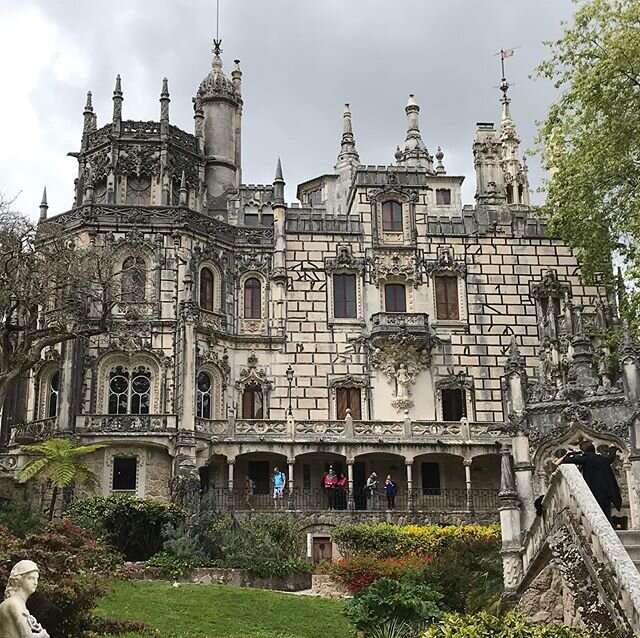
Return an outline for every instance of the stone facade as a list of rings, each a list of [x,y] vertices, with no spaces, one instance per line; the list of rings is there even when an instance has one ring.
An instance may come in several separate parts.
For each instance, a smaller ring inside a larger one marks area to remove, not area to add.
[[[99,128],[89,93],[85,107],[74,202],[69,211],[39,223],[60,225],[79,241],[118,247],[121,294],[109,333],[50,349],[20,389],[26,413],[4,414],[3,472],[11,475],[24,461],[17,444],[61,432],[109,445],[92,460],[105,492],[126,491],[158,498],[169,497],[169,480],[183,461],[196,465],[204,488],[226,491],[226,503],[235,508],[272,507],[270,476],[275,465],[289,477],[285,507],[308,509],[331,507],[320,485],[329,464],[346,476],[345,510],[377,509],[364,490],[367,475],[392,475],[399,485],[396,508],[424,514],[445,508],[461,521],[473,510],[497,515],[501,448],[512,443],[517,490],[529,523],[533,495],[544,491],[549,459],[577,436],[594,436],[623,446],[628,479],[638,483],[629,463],[629,412],[621,386],[603,363],[611,353],[596,338],[601,329],[617,327],[616,302],[601,286],[583,286],[575,257],[565,245],[546,234],[545,225],[530,206],[527,175],[504,81],[500,124],[479,123],[472,145],[476,169],[476,204],[462,205],[462,176],[448,175],[440,146],[433,156],[420,135],[418,103],[411,95],[406,108],[408,132],[391,165],[373,166],[359,162],[349,105],[345,107],[339,153],[333,171],[298,185],[296,204],[286,204],[280,160],[272,185],[242,184],[240,156],[243,75],[237,62],[228,77],[217,53],[194,99],[194,134],[170,124],[168,82],[162,82],[159,123],[122,120],[122,81],[115,81],[113,117]],[[8,430],[22,416],[30,424]],[[375,497],[385,504],[380,485]],[[574,408],[584,397],[587,408]]]

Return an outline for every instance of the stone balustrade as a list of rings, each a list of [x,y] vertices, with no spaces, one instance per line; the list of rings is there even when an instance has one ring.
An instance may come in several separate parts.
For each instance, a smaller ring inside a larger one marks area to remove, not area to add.
[[[107,415],[88,414],[77,416],[75,422],[75,431],[81,433],[162,433],[175,431],[177,427],[177,416],[169,414],[137,415],[133,414]]]

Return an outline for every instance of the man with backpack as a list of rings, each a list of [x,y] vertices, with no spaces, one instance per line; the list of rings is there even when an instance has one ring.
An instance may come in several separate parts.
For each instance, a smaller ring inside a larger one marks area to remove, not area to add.
[[[284,492],[287,480],[286,476],[278,467],[274,467],[272,478],[274,509],[279,509],[284,507]]]

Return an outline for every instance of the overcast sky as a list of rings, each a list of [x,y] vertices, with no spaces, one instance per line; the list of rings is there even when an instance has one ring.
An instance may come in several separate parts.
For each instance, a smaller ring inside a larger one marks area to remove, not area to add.
[[[528,79],[537,63],[547,54],[542,42],[560,36],[562,20],[570,19],[574,8],[569,0],[220,0],[220,24],[225,72],[229,73],[234,59],[239,57],[243,73],[243,182],[271,183],[278,155],[282,158],[288,201],[295,201],[295,184],[332,170],[339,146],[343,103],[350,102],[357,145],[363,164],[389,164],[406,133],[405,107],[408,94],[413,92],[421,107],[420,120],[423,138],[432,155],[442,145],[448,174],[465,174],[464,201],[472,204],[475,185],[471,147],[476,121],[498,121],[500,68],[496,50],[519,47],[507,63],[512,109],[524,150],[533,146],[537,120],[543,118],[555,92],[548,82]],[[35,216],[44,184],[47,188],[51,215],[71,207],[77,163],[65,153],[79,150],[85,92],[91,89],[99,127],[110,121],[114,75],[121,73],[124,96],[124,119],[159,119],[159,96],[163,75],[169,78],[172,123],[193,132],[191,97],[211,66],[211,41],[216,32],[216,0],[0,0],[0,192],[18,197],[17,207]],[[532,189],[541,186],[542,174],[536,159],[530,160]]]

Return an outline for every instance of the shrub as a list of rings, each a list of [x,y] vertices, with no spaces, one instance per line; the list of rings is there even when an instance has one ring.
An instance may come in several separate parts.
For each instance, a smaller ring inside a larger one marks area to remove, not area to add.
[[[113,636],[134,633],[137,635],[155,635],[156,633],[152,628],[143,622],[124,620],[98,618],[94,620],[93,627],[94,634]]]
[[[431,562],[431,558],[422,556],[409,556],[401,558],[386,558],[380,559],[373,555],[361,554],[347,558],[343,558],[333,563],[323,563],[318,568],[318,572],[330,574],[346,586],[350,592],[357,593],[375,581],[383,578],[387,579],[400,580],[411,575],[417,580],[417,575]]]
[[[344,610],[346,616],[358,629],[366,631],[385,623],[396,621],[407,625],[413,629],[417,629],[442,616],[439,604],[441,596],[438,592],[427,586],[400,582],[389,579],[380,579],[359,592],[354,598],[346,603]]]
[[[512,612],[502,616],[495,616],[485,612],[472,615],[446,614],[439,622],[428,628],[421,634],[421,638],[488,638],[496,636],[503,638],[596,638],[595,634],[588,631],[557,625],[530,624],[523,616]]]
[[[206,566],[212,566],[207,561],[196,557],[179,557],[166,551],[160,551],[149,559],[146,564],[152,567],[158,567],[162,576],[173,579],[179,578],[183,576],[190,570],[194,568]]]
[[[79,525],[90,530],[120,551],[130,561],[146,560],[162,548],[162,527],[171,523],[176,524],[185,514],[177,507],[150,499],[139,498],[126,495],[113,495],[89,498],[72,504],[65,513]]]
[[[94,538],[91,533],[74,525],[69,519],[61,519],[48,524],[43,530],[20,539],[14,536],[6,529],[0,529],[0,582],[5,583],[13,565],[20,560],[27,558],[36,562],[40,570],[39,588],[29,600],[29,609],[52,636],[75,638],[82,635],[91,625],[90,611],[94,608],[97,598],[107,592],[106,581],[118,576],[122,558]]]
[[[295,559],[264,559],[247,563],[246,568],[254,574],[262,578],[281,577],[297,573],[310,573],[314,571],[314,565],[306,561]]]
[[[23,538],[29,533],[33,533],[42,529],[44,522],[43,518],[33,511],[31,505],[25,500],[18,498],[8,501],[0,501],[0,526],[4,526],[10,530],[16,536]]]
[[[498,526],[481,526],[477,525],[445,526],[432,525],[424,526],[399,526],[387,523],[379,524],[355,524],[340,526],[334,530],[333,537],[343,557],[359,553],[366,553],[384,557],[403,556],[409,554],[419,554],[433,556],[447,547],[466,545],[492,545],[499,542],[500,534]]]

